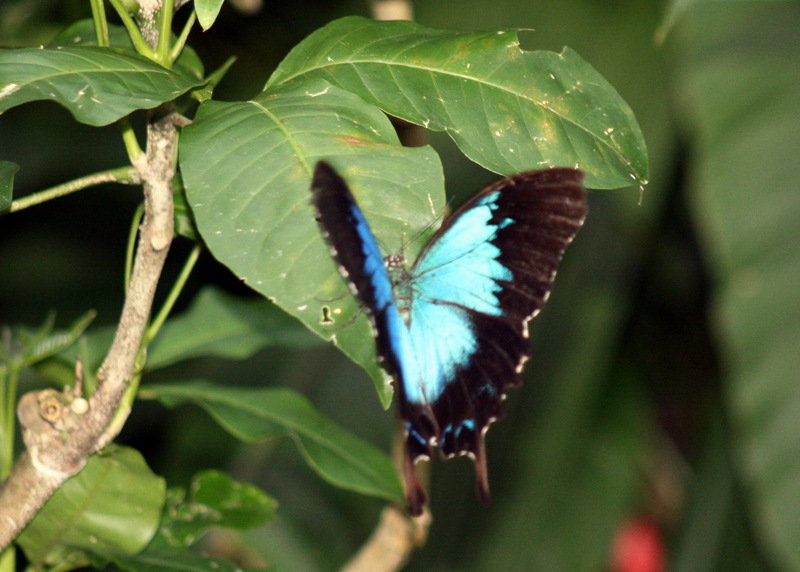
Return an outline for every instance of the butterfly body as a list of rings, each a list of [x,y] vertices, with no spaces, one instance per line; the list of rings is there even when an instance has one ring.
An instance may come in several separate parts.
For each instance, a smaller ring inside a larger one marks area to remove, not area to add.
[[[447,220],[431,239],[409,270],[401,256],[383,258],[367,222],[343,179],[327,163],[319,162],[311,186],[320,227],[342,274],[365,306],[373,323],[379,360],[394,380],[406,433],[406,459],[404,471],[410,513],[420,514],[426,496],[417,478],[414,464],[421,459],[429,459],[435,447],[446,457],[465,454],[475,461],[479,494],[485,501],[490,497],[484,438],[490,424],[503,416],[506,387],[520,385],[522,368],[528,356],[527,323],[541,308],[547,299],[562,253],[584,221],[586,206],[581,172],[569,168],[527,172],[503,180],[479,193]]]

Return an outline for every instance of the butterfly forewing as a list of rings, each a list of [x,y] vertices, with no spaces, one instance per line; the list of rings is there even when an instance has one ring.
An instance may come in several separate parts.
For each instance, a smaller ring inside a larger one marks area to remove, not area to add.
[[[317,212],[317,220],[324,238],[330,247],[331,254],[338,263],[338,269],[365,308],[373,325],[379,357],[388,373],[393,376],[399,375],[401,368],[400,358],[411,353],[408,331],[398,312],[392,291],[392,284],[376,241],[363,214],[346,184],[330,165],[321,161],[316,166],[312,184],[312,202]]]

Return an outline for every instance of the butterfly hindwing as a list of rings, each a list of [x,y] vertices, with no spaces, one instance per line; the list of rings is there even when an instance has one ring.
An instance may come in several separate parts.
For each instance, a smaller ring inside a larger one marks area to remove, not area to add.
[[[426,496],[414,470],[417,460],[430,457],[436,447],[446,456],[469,455],[475,462],[480,496],[488,501],[489,491],[484,438],[490,424],[504,415],[505,389],[521,384],[521,370],[528,356],[527,323],[541,309],[548,297],[562,255],[584,221],[586,206],[582,172],[572,169],[554,169],[521,173],[488,187],[449,217],[423,250],[409,273],[396,256],[389,259],[389,273],[365,218],[343,180],[323,161],[316,166],[312,189],[321,229],[342,272],[368,311],[375,330],[377,351],[383,366],[394,379],[399,399],[399,411],[406,428],[406,458],[404,472],[409,513],[420,514]]]

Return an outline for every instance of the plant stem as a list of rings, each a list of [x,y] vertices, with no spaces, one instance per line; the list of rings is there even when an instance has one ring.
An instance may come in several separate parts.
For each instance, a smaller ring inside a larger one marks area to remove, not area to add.
[[[172,66],[171,53],[172,33],[171,29],[173,20],[174,10],[174,5],[173,0],[163,0],[161,9],[159,13],[158,23],[159,27],[158,42],[156,53],[156,61],[169,70]]]
[[[140,183],[138,172],[133,168],[129,166],[94,173],[22,198],[12,202],[11,206],[7,213],[12,213],[54,199],[59,198],[80,190],[106,182],[115,182],[131,184]]]
[[[110,46],[108,25],[103,0],[90,0],[97,41],[98,46],[105,47]]]

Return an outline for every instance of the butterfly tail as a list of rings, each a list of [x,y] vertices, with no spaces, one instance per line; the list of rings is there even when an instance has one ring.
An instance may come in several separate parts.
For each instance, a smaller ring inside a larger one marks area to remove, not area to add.
[[[415,461],[411,455],[406,455],[404,463],[404,479],[406,490],[407,511],[410,515],[415,517],[420,516],[427,501],[427,496],[417,474]]]
[[[482,503],[487,507],[491,505],[491,498],[489,484],[488,468],[485,441],[485,435],[481,435],[478,439],[474,462],[476,474],[476,486],[478,495]]]

